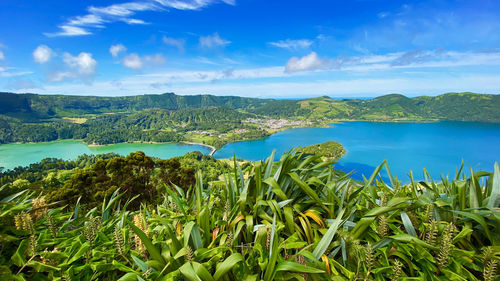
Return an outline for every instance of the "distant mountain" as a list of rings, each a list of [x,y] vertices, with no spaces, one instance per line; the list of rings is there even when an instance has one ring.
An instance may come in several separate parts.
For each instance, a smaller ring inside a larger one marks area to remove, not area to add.
[[[301,116],[314,119],[337,119],[379,121],[423,121],[442,120],[467,121],[500,122],[500,95],[468,93],[448,93],[434,97],[424,96],[411,98],[398,94],[385,95],[372,99],[333,99],[326,96],[295,101],[270,101],[258,108],[251,110],[256,114],[286,117]]]
[[[0,93],[0,114],[26,121],[33,121],[44,119],[67,117],[76,117],[88,114],[117,113],[130,113],[137,112],[147,109],[158,109],[173,110],[218,107],[223,107],[264,116],[281,117],[296,117],[312,119],[336,119],[386,121],[419,121],[442,120],[500,122],[500,95],[467,93],[448,93],[434,97],[424,96],[411,98],[398,94],[385,95],[372,99],[335,99],[325,96],[300,100],[281,100],[250,98],[234,96],[222,96],[204,95],[184,96],[167,93],[159,95],[145,95],[118,97],[74,96]]]

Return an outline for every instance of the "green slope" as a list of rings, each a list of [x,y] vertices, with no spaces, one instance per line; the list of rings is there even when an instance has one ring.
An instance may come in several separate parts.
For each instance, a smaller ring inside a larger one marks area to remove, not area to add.
[[[218,96],[206,95],[184,96],[176,95],[172,93],[167,93],[159,95],[144,95],[120,97],[73,96],[55,95],[20,94],[8,93],[0,93],[0,111],[1,113],[27,120],[34,120],[42,118],[66,117],[73,117],[88,114],[114,113],[123,112],[131,112],[140,111],[146,109],[157,108],[171,110],[220,106],[236,109],[249,109],[261,106],[270,100],[230,96]]]
[[[434,97],[423,96],[412,98],[397,94],[391,94],[367,100],[353,99],[333,99],[326,96],[301,100],[283,100],[248,98],[233,96],[220,96],[206,95],[182,96],[169,93],[158,95],[146,95],[119,97],[73,96],[0,93],[0,113],[25,121],[37,121],[41,119],[69,117],[77,117],[90,114],[115,113],[131,113],[153,108],[171,110],[216,107],[222,106],[227,108],[241,110],[260,115],[274,117],[297,117],[315,119],[340,119],[386,121],[411,120],[417,121],[430,120],[448,120],[500,122],[500,95],[495,95],[468,93],[449,93]]]

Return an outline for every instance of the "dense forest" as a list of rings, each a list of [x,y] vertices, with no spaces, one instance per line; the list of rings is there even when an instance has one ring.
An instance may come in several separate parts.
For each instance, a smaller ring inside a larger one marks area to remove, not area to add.
[[[421,97],[411,98],[394,94],[371,99],[334,99],[327,97],[322,97],[299,100],[283,100],[259,99],[229,96],[225,97],[207,95],[189,96],[179,96],[171,93],[159,95],[149,95],[125,97],[89,97],[0,93],[0,143],[49,141],[63,139],[80,139],[90,144],[105,144],[140,141],[145,142],[172,142],[187,141],[203,143],[219,148],[228,142],[266,137],[277,130],[263,125],[267,120],[276,119],[295,122],[293,126],[284,126],[277,129],[306,126],[324,126],[330,122],[338,120],[398,121],[433,121],[440,120],[500,122],[500,95],[489,95],[469,93],[451,93],[433,97]],[[248,118],[263,120],[260,124],[245,122]]]
[[[83,156],[73,161],[46,159],[39,163],[0,173],[0,276],[6,280],[266,280],[499,280],[498,265],[500,261],[500,169],[496,163],[492,172],[459,170],[454,178],[436,183],[427,173],[427,180],[418,182],[403,184],[391,175],[388,165],[384,162],[363,182],[352,180],[349,175],[334,169],[332,163],[311,152],[316,146],[285,153],[278,162],[272,154],[267,160],[252,163],[233,160],[217,160],[197,152],[166,160],[152,158],[139,151],[124,157],[111,154],[98,156]],[[388,177],[387,182],[379,175],[384,168]]]

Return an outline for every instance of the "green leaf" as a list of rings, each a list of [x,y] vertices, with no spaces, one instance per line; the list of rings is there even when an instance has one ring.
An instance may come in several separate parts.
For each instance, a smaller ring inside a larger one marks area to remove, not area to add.
[[[86,253],[90,248],[90,243],[88,242],[84,242],[86,243],[83,243],[75,254],[68,260],[66,264],[70,264],[74,262],[84,256]]]
[[[59,271],[60,269],[60,268],[46,264],[36,261],[32,260],[25,265],[35,269],[36,272],[50,272]]]
[[[318,261],[324,253],[328,248],[333,239],[336,232],[342,220],[342,217],[345,211],[345,209],[343,209],[337,216],[337,217],[333,223],[320,241],[316,247],[313,252],[314,257],[315,257]]]
[[[417,235],[417,234],[411,221],[409,217],[405,211],[401,211],[401,218],[405,228],[408,234],[409,234],[416,237]]]
[[[492,209],[496,206],[496,202],[500,195],[500,169],[498,163],[499,162],[495,162],[494,167],[493,177],[492,188],[487,207]]]
[[[153,244],[151,241],[144,232],[127,219],[127,222],[136,235],[140,238],[142,242],[145,246],[152,258],[164,266],[165,265],[165,261],[160,252]]]
[[[139,280],[136,278],[140,277],[140,275],[136,273],[132,272],[128,272],[130,273],[127,273],[117,280],[120,281],[135,281]]]
[[[290,176],[304,192],[320,206],[328,212],[330,213],[330,209],[327,208],[323,203],[316,192],[305,182],[300,179],[299,175],[294,172],[288,174],[290,175]]]
[[[489,240],[493,242],[492,237],[487,224],[484,218],[485,217],[480,216],[480,215],[469,212],[459,211],[453,211],[452,209],[452,212],[456,213],[469,218],[475,221],[480,224],[483,228]]]
[[[184,229],[184,246],[187,246],[189,242],[189,238],[191,238],[193,242],[194,249],[196,250],[203,247],[202,244],[201,237],[198,226],[197,226],[195,222],[191,221],[186,224],[186,225]]]
[[[18,247],[16,251],[11,258],[12,262],[16,265],[20,267],[24,265],[26,262],[25,251],[26,253],[26,248],[28,244],[28,239],[23,239],[25,240],[22,240]]]
[[[325,271],[309,266],[307,266],[297,263],[288,261],[284,261],[277,264],[276,271],[289,271],[303,273],[324,273]]]
[[[4,198],[0,201],[0,203],[8,203],[15,199],[16,198],[20,196],[29,191],[30,190],[26,189],[24,190],[19,192],[8,196]]]
[[[198,276],[195,271],[191,264],[188,262],[187,262],[183,265],[179,268],[179,269],[182,275],[183,275],[188,279],[192,281],[201,281],[203,280],[199,277]]]
[[[238,263],[244,260],[240,253],[234,253],[228,257],[225,261],[219,264],[218,263],[217,269],[214,275],[214,280],[218,280],[222,277]]]
[[[414,243],[423,247],[434,249],[436,248],[436,247],[429,244],[417,238],[417,237],[406,234],[397,234],[399,235],[395,235],[388,237],[390,238],[398,241],[410,243]]]
[[[192,267],[193,265],[194,270],[199,277],[204,281],[213,281],[214,279],[206,268],[201,264],[196,262],[192,262]]]
[[[146,272],[149,268],[150,270],[150,266],[143,261],[137,257],[133,255],[131,255],[132,258],[135,264],[144,272]]]
[[[364,232],[370,225],[375,219],[375,217],[363,217],[357,222],[355,227],[352,229],[351,234],[353,238],[353,239],[357,239],[361,237],[361,236]]]

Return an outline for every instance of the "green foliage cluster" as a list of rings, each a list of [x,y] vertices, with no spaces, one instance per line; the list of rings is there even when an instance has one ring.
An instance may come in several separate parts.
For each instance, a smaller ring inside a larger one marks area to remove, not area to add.
[[[152,203],[156,193],[152,175],[155,168],[155,163],[152,158],[148,157],[142,152],[138,151],[125,157],[116,157],[109,159],[101,159],[91,166],[91,167],[77,170],[63,186],[47,193],[47,201],[52,202],[64,201],[64,203],[73,205],[81,198],[82,203],[94,206],[110,196],[116,189],[121,189],[124,193],[126,197],[130,198],[139,193],[142,200],[147,200]]]
[[[81,196],[81,203],[91,206],[96,206],[118,189],[125,193],[128,199],[138,194],[142,194],[130,207],[138,207],[140,202],[155,202],[157,188],[166,185],[170,186],[175,185],[182,189],[186,189],[194,185],[195,179],[195,171],[202,171],[205,175],[205,179],[210,181],[219,180],[219,176],[229,169],[229,165],[222,161],[215,160],[212,156],[204,155],[200,151],[195,151],[182,156],[164,160],[152,158],[139,151],[124,157],[113,153],[98,155],[83,155],[74,160],[65,161],[60,159],[48,158],[27,167],[18,167],[12,170],[0,172],[0,186],[4,186],[0,192],[0,198],[4,197],[24,189],[28,189],[45,196],[48,202],[57,202],[67,204],[75,204]]]
[[[98,208],[88,208],[81,201],[69,210],[49,204],[28,189],[0,200],[0,240],[0,272],[5,279],[20,280],[295,280],[497,280],[500,257],[499,201],[500,189],[500,169],[496,163],[493,172],[471,172],[469,178],[460,170],[452,181],[435,182],[431,179],[403,184],[391,175],[386,163],[381,164],[368,179],[360,183],[333,169],[330,162],[323,162],[320,156],[287,153],[276,163],[272,154],[265,162],[258,161],[242,169],[234,159],[233,170],[225,174],[223,181],[206,183],[201,172],[196,175],[195,185],[189,189],[167,188],[158,193],[159,203],[144,204],[140,210],[132,211],[129,207],[136,199],[128,197],[118,189]],[[385,166],[390,182],[384,182],[378,174]]]
[[[304,147],[300,147],[296,149],[296,153],[301,153],[309,155],[316,155],[321,156],[323,160],[327,161],[338,160],[344,155],[346,151],[340,143],[333,141],[328,141],[326,142],[312,145]]]

